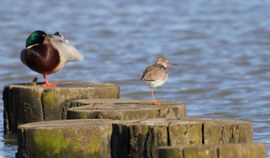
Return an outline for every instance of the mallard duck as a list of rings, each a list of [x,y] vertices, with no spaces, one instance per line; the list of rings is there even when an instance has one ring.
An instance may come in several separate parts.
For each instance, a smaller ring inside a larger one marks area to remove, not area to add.
[[[62,69],[67,62],[77,60],[83,60],[83,55],[73,46],[68,44],[68,42],[63,38],[65,37],[58,32],[54,34],[47,34],[43,31],[37,30],[30,34],[26,41],[25,49],[22,50],[21,55],[21,60],[26,66],[42,75],[45,81],[44,86],[55,86],[55,84],[51,83],[47,80],[47,75],[54,73]]]
[[[161,86],[167,81],[168,77],[168,73],[167,68],[172,65],[176,65],[172,63],[163,56],[159,56],[156,60],[155,63],[149,66],[145,69],[141,78],[142,82],[143,81],[151,87],[150,93],[152,97],[152,100],[154,105],[158,105],[159,104],[154,95],[154,88],[157,87]]]

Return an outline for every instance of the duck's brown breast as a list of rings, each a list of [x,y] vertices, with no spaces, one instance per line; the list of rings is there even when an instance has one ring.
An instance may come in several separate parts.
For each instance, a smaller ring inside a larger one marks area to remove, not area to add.
[[[44,74],[49,74],[53,72],[60,62],[60,56],[58,50],[48,45],[42,44],[40,45],[36,45],[30,48],[28,48],[24,49],[21,53],[21,58],[22,62],[26,65],[31,69],[39,73]]]

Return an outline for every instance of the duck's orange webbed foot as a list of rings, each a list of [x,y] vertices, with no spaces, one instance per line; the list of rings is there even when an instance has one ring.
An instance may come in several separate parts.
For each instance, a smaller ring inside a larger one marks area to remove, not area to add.
[[[45,82],[42,86],[47,87],[52,87],[57,86],[57,85],[49,82]]]
[[[57,85],[55,84],[51,83],[47,80],[47,76],[45,75],[43,75],[45,82],[42,86],[47,87],[53,87]]]

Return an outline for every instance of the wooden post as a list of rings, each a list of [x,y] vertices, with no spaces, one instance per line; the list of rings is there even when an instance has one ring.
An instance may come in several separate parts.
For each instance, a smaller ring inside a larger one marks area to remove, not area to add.
[[[171,119],[173,118],[136,121],[131,122],[129,121],[123,122],[119,122],[113,125],[112,149],[112,153],[114,158],[122,158],[126,157],[137,158],[148,158],[157,157],[157,153],[156,148],[159,146],[163,146],[167,144],[169,146],[173,146],[191,144],[211,144],[234,143],[245,143],[252,142],[252,127],[250,122],[238,121],[224,120],[210,119],[187,117],[180,119]],[[210,132],[212,128],[214,132]],[[215,141],[218,139],[223,141]],[[123,148],[118,148],[120,146]],[[235,130],[237,126],[237,130]]]
[[[27,84],[13,84],[5,86],[3,93],[4,107],[4,126],[5,132],[16,132],[18,125],[26,123],[33,122],[48,120],[57,120],[66,118],[66,112],[68,107],[64,106],[66,102],[74,99],[105,98],[119,98],[119,86],[112,84],[101,84],[81,82],[55,82],[59,86],[53,87],[44,87],[39,85]]]
[[[152,101],[143,100],[121,99],[90,99],[86,100],[75,100],[66,104],[73,108],[68,109],[67,116],[68,119],[104,119],[127,120],[146,119],[163,118],[181,118],[186,116],[186,109],[184,104],[180,104],[164,101],[159,106],[153,105]]]
[[[226,120],[216,119],[206,118],[190,117],[186,117],[182,119],[185,120],[189,120],[198,121],[202,122],[203,126],[203,144],[215,144],[236,143],[251,143],[253,140],[253,129],[252,124],[251,122],[234,120]]]
[[[100,158],[110,158],[110,148],[112,129],[112,120],[85,120],[81,119],[79,120],[68,120],[46,121],[41,122],[24,124],[19,126],[18,147],[18,151],[16,155],[17,158],[53,158],[51,157],[60,158],[74,158],[72,157],[85,158],[93,157]]]
[[[211,121],[205,121],[204,124],[204,144],[216,144],[235,143],[249,143],[253,142],[253,132],[252,123],[250,122],[232,120],[228,121],[229,120],[223,120],[225,121],[219,120],[211,119]]]

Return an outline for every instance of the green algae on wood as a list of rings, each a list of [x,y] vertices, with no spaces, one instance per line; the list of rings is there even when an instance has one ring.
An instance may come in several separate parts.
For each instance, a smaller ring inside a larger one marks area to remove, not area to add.
[[[121,99],[87,99],[83,100],[75,100],[66,103],[75,107],[68,109],[67,116],[68,119],[86,119],[86,118],[90,119],[94,118],[99,119],[105,119],[126,120],[146,119],[163,118],[181,118],[186,116],[186,109],[184,104],[180,104],[166,101],[161,102],[159,106],[154,105],[151,101],[147,100],[143,100]],[[81,105],[77,108],[76,105]]]
[[[202,124],[201,122],[193,121],[172,121],[168,126],[168,133],[170,140],[170,145],[175,146],[173,145],[186,144],[202,144]]]
[[[167,146],[161,146],[157,148],[158,152],[158,158],[185,158],[182,155],[182,153],[179,147]]]
[[[216,145],[185,145],[182,149],[183,157],[186,158],[218,158],[218,154],[217,147]]]
[[[17,132],[17,126],[21,124],[40,121],[49,120],[54,120],[65,119],[67,110],[71,106],[66,106],[65,102],[75,99],[105,98],[119,98],[120,89],[117,85],[105,83],[95,83],[63,81],[64,82],[55,82],[59,86],[53,87],[44,87],[38,84],[37,85],[29,84],[12,84],[5,86],[3,93],[4,109],[4,126],[5,132]]]
[[[50,121],[39,122],[35,123],[31,123],[19,126],[20,132],[19,136],[23,136],[19,140],[19,145],[18,150],[17,157],[34,157],[49,158],[54,157],[73,158],[79,157],[83,158],[92,157],[110,157],[111,150],[110,148],[112,129],[112,120],[82,120],[72,120]]]
[[[93,91],[87,91],[84,89],[80,89],[66,88],[64,89],[50,89],[44,90],[43,94],[42,95],[43,107],[45,116],[45,120],[56,120],[60,118],[65,118],[65,113],[63,113],[63,109],[65,108],[65,104],[66,102],[74,99],[83,98],[89,98],[90,96],[92,97],[94,96]]]
[[[38,154],[35,155],[41,154],[50,155],[59,155],[61,151],[66,150],[67,150],[68,146],[69,143],[70,145],[70,142],[65,139],[64,138],[63,133],[62,135],[61,131],[39,130],[41,131],[37,131],[33,132],[33,140],[36,145],[37,146],[33,145],[33,151],[37,152]],[[52,153],[47,153],[50,152]]]
[[[107,138],[104,136],[103,132],[108,132],[107,137],[108,143],[109,141],[110,132],[109,127],[104,129],[105,131],[101,130],[97,127],[96,127],[92,129],[90,129],[92,134],[88,134],[90,130],[74,129],[70,129],[60,130],[62,129],[56,130],[43,130],[45,131],[40,130],[33,133],[34,143],[33,142],[35,148],[33,148],[33,152],[37,153],[33,155],[47,155],[51,157],[55,157],[53,156],[59,157],[63,155],[74,155],[74,158],[78,153],[82,152],[86,155],[91,156],[99,156],[101,151],[102,151],[102,145],[101,141]]]

